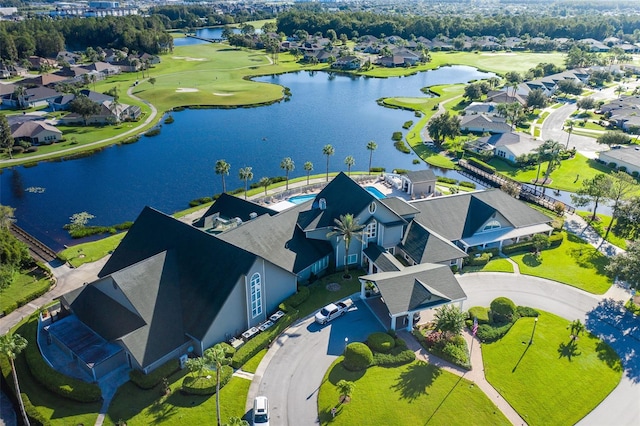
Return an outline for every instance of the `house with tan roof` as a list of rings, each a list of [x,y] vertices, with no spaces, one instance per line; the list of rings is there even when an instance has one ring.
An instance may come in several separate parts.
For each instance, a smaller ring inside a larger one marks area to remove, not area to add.
[[[62,139],[62,132],[54,126],[43,121],[39,120],[33,120],[31,121],[27,121],[10,126],[12,135],[15,141],[19,141],[23,140],[35,145],[46,145],[58,142]]]

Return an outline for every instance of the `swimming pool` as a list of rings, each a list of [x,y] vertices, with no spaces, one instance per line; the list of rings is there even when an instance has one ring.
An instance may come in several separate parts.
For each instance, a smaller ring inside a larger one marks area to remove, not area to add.
[[[286,200],[294,204],[301,204],[315,198],[317,194],[305,194],[307,195],[302,195],[292,196]],[[379,190],[376,187],[370,186],[363,187],[375,197],[379,199],[386,198],[385,194],[384,194]]]

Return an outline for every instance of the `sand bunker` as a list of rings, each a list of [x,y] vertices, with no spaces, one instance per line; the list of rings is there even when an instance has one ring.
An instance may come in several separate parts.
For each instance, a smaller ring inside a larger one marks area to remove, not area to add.
[[[187,93],[198,92],[198,89],[194,88],[177,88],[176,91],[176,93]]]
[[[206,61],[206,59],[204,58],[183,57],[180,56],[174,56],[173,59],[177,59],[179,60],[181,59],[187,61]]]
[[[213,92],[214,95],[219,96],[233,96],[233,93],[217,93]]]

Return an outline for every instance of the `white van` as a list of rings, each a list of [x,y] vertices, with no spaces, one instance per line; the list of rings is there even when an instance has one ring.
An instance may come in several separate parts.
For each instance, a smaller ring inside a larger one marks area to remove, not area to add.
[[[269,414],[268,401],[267,397],[263,396],[259,396],[254,399],[253,414],[253,426],[269,426]]]

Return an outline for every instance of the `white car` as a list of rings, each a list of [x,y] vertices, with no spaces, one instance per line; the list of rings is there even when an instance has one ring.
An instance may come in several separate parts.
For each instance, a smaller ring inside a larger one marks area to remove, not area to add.
[[[263,396],[257,396],[254,401],[253,414],[253,426],[269,426],[269,412],[268,401],[267,397]]]
[[[349,307],[343,302],[337,302],[336,304],[332,303],[327,305],[318,312],[315,316],[315,322],[320,324],[324,324],[338,317],[343,315],[347,312]]]

